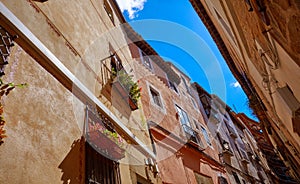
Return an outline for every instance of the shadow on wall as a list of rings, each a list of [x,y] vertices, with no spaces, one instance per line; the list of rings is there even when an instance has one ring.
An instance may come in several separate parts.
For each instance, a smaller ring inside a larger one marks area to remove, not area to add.
[[[58,167],[62,172],[63,173],[61,179],[63,182],[63,184],[75,184],[84,183],[84,150],[85,146],[84,142],[84,138],[82,137],[83,138],[74,141],[71,146],[71,149],[67,155]]]

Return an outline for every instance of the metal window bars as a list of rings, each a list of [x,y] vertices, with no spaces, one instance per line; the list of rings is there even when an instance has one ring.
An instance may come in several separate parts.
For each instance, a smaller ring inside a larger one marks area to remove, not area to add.
[[[11,36],[4,28],[0,26],[0,77],[6,74],[4,72],[5,65],[9,64],[8,63],[8,58],[10,55],[10,51],[12,46],[14,46],[13,40],[17,37],[15,36]]]

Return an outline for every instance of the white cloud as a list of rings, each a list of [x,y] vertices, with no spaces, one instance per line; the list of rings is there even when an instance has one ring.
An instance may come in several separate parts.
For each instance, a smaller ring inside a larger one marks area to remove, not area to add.
[[[235,88],[241,88],[241,86],[238,81],[234,82],[229,85]]]
[[[136,13],[139,11],[143,10],[144,6],[144,4],[148,1],[146,0],[117,0],[117,2],[122,12],[127,11],[129,15],[129,18],[132,19],[136,17]]]

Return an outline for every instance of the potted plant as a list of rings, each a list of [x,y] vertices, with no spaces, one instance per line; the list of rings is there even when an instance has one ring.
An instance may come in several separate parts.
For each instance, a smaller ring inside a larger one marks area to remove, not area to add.
[[[123,148],[124,144],[124,140],[118,133],[110,131],[104,126],[99,124],[99,123],[94,124],[96,125],[90,125],[88,133],[88,139],[91,144],[95,145],[100,152],[113,159],[121,159],[125,157],[125,149]]]
[[[127,74],[125,70],[120,70],[122,71],[118,71],[117,74],[112,74],[115,75],[117,79],[114,84],[115,84],[115,86],[121,95],[124,99],[128,99],[128,102],[131,109],[134,110],[138,109],[137,103],[141,95],[140,92],[141,92],[141,88],[139,88],[138,83],[139,82],[134,82],[131,75]]]

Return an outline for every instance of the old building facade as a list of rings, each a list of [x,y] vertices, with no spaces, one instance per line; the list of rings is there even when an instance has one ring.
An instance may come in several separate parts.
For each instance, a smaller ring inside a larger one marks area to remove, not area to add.
[[[261,157],[262,162],[255,162],[254,158],[261,155],[258,136],[254,136],[247,125],[248,119],[236,115],[217,97],[204,92],[199,85],[190,83],[190,78],[172,64],[163,60],[125,21],[115,0],[88,1],[79,0],[75,2],[65,1],[40,1],[29,0],[20,2],[5,0],[0,3],[1,65],[0,70],[3,81],[15,83],[9,85],[1,84],[1,92],[8,92],[14,84],[29,83],[26,87],[15,90],[8,95],[1,94],[1,105],[6,122],[5,128],[7,137],[4,138],[1,126],[0,166],[0,183],[133,183],[142,184],[155,183],[223,183],[246,182],[270,183],[268,176],[270,169],[264,162],[272,162],[272,159]],[[213,98],[216,104],[212,105],[209,99],[205,102],[204,94],[209,98]]]
[[[241,129],[245,132],[246,137],[249,141],[249,146],[254,151],[252,155],[255,163],[260,163],[263,167],[267,174],[269,179],[274,183],[297,183],[295,179],[289,175],[288,169],[283,162],[279,155],[275,150],[271,142],[266,134],[268,133],[263,131],[258,122],[255,121],[249,118],[243,113],[240,113],[235,116],[237,120],[240,124]],[[246,126],[248,128],[242,128]]]
[[[204,110],[204,115],[206,118],[206,122],[209,129],[213,138],[217,145],[216,150],[219,154],[220,159],[222,163],[225,167],[226,173],[229,179],[229,183],[271,183],[269,176],[267,176],[266,172],[268,169],[268,165],[263,165],[263,163],[259,163],[255,162],[252,156],[255,154],[254,148],[249,145],[256,145],[256,141],[248,129],[244,126],[237,120],[234,112],[218,97],[214,95],[211,95],[208,93],[200,86],[196,83],[193,84],[196,88],[202,105]]]
[[[152,145],[155,154],[159,172],[163,183],[217,183],[221,180],[227,180],[224,167],[219,161],[218,155],[215,151],[215,143],[211,141],[211,137],[208,128],[205,123],[200,109],[198,96],[196,92],[190,84],[190,79],[173,65],[159,57],[155,51],[145,42],[136,42],[133,40],[140,40],[139,36],[135,33],[131,32],[129,39],[135,43],[130,45],[132,54],[136,60],[134,69],[140,85],[142,89],[141,96],[141,101],[145,117],[145,121],[151,135]]]
[[[254,109],[261,123],[263,130],[267,132],[274,147],[277,150],[292,174],[299,182],[300,164],[299,150],[300,152],[299,121],[300,96],[299,91],[299,43],[298,30],[300,26],[299,2],[295,0],[282,1],[250,0],[239,1],[199,0],[190,0],[191,3],[202,20],[210,32],[231,70],[240,83],[249,98],[250,107]]]
[[[4,109],[6,136],[0,150],[1,175],[0,183],[128,183],[161,183],[160,179],[156,172],[147,168],[144,159],[156,159],[151,146],[148,129],[140,124],[144,117],[143,112],[139,106],[139,89],[135,78],[131,73],[133,60],[128,46],[126,34],[119,26],[126,22],[114,0],[87,1],[50,1],[42,2],[29,0],[27,1],[4,1],[0,2],[1,18],[1,60],[6,66],[4,72],[3,80],[16,83],[29,83],[27,87],[13,92],[8,96],[1,96]],[[15,40],[13,45],[9,42],[8,37]],[[135,126],[140,126],[137,132]]]

